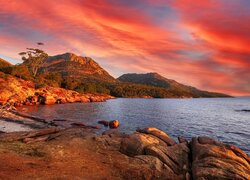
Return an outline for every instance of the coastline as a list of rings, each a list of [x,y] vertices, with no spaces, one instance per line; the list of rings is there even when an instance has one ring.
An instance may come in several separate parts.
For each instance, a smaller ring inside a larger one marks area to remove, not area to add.
[[[106,131],[101,135],[97,135],[96,130],[87,126],[81,127],[59,128],[53,127],[30,131],[6,133],[0,133],[0,161],[5,162],[5,168],[0,165],[0,179],[13,178],[18,179],[37,178],[50,179],[59,178],[70,179],[74,178],[101,179],[104,177],[108,179],[190,179],[209,178],[250,179],[250,157],[237,147],[223,143],[207,137],[194,137],[190,142],[181,136],[178,143],[164,132],[154,128],[145,128],[131,134],[122,134],[116,129]]]
[[[116,129],[111,129],[103,132],[101,136],[96,127],[59,120],[46,121],[46,120],[13,110],[5,110],[1,109],[0,114],[6,125],[9,129],[13,128],[16,132],[0,133],[0,159],[4,161],[9,166],[14,167],[13,173],[20,179],[30,177],[34,178],[43,177],[47,179],[60,178],[81,178],[100,179],[100,177],[105,177],[111,179],[129,179],[133,178],[142,179],[166,179],[167,177],[171,179],[190,179],[209,178],[250,179],[250,157],[238,147],[220,142],[208,137],[195,137],[188,141],[182,137],[178,137],[178,143],[164,132],[154,128],[145,128],[131,134],[122,134]],[[9,178],[10,169],[4,169],[0,167],[0,178]],[[57,173],[58,169],[65,172],[63,174]],[[90,169],[99,169],[91,172]],[[81,168],[71,169],[76,166]],[[16,166],[20,170],[15,170]],[[28,165],[23,162],[29,162]],[[41,173],[45,173],[44,177]]]

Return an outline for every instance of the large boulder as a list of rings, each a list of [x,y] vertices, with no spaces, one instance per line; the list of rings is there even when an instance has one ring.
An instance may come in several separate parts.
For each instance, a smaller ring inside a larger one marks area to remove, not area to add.
[[[192,157],[192,174],[194,179],[246,179],[246,180],[250,179],[250,160],[249,156],[245,154],[242,150],[232,145],[227,145],[208,137],[200,137],[196,138],[193,138],[191,143]]]
[[[131,156],[141,155],[145,155],[145,151],[144,151],[146,147],[154,145],[158,145],[160,144],[164,146],[165,145],[166,147],[166,144],[161,140],[151,135],[140,133],[137,132],[130,135],[122,140],[121,145],[120,151],[125,154]]]
[[[181,179],[190,179],[191,170],[190,169],[190,160],[189,156],[190,154],[190,150],[186,142],[178,144],[165,133],[158,129],[154,128],[146,128],[142,130],[138,130],[136,133],[130,135],[127,137],[122,139],[120,150],[123,153],[129,156],[136,157],[142,159],[158,170],[163,170],[169,174],[173,176],[177,177]],[[156,163],[154,167],[149,159]]]
[[[168,136],[169,135],[164,132],[156,128],[150,127],[149,128],[139,129],[137,130],[138,132],[152,135],[160,139],[166,143],[167,145],[171,146],[176,144],[175,140]]]
[[[162,161],[169,171],[174,172],[176,175],[184,177],[189,177],[190,175],[190,169],[191,163],[189,159],[190,150],[189,149],[186,143],[180,143],[182,144],[177,144],[173,146],[165,146],[157,145],[149,146],[145,148],[145,153],[146,155],[150,155],[158,158]]]

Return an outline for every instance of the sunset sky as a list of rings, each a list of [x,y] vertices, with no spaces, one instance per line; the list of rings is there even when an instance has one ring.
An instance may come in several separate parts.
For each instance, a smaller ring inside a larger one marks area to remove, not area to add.
[[[61,54],[67,52],[72,52],[78,55],[92,57],[112,75],[117,77],[125,73],[137,72],[135,73],[156,72],[168,78],[206,90],[228,93],[232,95],[250,95],[250,0],[244,0],[0,0],[0,57],[14,63],[21,63],[18,53],[22,51],[27,47],[35,47],[37,42],[45,43],[44,49],[51,55]]]

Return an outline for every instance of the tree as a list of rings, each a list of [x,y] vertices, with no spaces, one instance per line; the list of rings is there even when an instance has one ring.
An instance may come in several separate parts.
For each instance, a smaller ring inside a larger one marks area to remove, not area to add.
[[[22,60],[25,62],[23,64],[27,65],[27,66],[34,77],[36,77],[37,74],[39,69],[44,63],[47,58],[48,58],[48,54],[42,50],[37,48],[27,48],[27,51],[23,52],[20,52],[19,55],[22,56]],[[36,44],[40,46],[43,45],[45,45],[44,44],[40,42]]]
[[[22,65],[17,65],[13,66],[10,74],[17,77],[21,78],[25,80],[28,80],[30,76],[29,71],[27,67],[27,66],[20,64]]]

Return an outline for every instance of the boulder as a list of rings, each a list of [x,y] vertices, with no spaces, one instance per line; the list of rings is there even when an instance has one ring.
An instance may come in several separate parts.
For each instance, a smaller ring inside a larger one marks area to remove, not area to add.
[[[171,146],[176,144],[175,140],[174,140],[170,137],[164,132],[156,128],[155,128],[149,127],[151,128],[140,129],[136,130],[141,133],[150,134],[154,136],[155,136],[163,141],[168,145]]]
[[[250,179],[250,160],[249,156],[245,154],[242,150],[232,145],[227,145],[217,141],[208,137],[199,137],[197,138],[193,138],[191,143],[192,157],[192,174],[194,179]]]
[[[101,134],[103,135],[107,135],[111,137],[116,136],[121,136],[122,137],[126,135],[118,131],[118,129],[109,129],[105,131]]]
[[[152,168],[154,170],[156,170],[161,171],[165,169],[164,163],[161,162],[163,161],[160,161],[157,157],[153,156],[145,155],[139,155],[134,157],[143,161],[141,162],[145,162],[144,163],[149,165],[151,169]]]
[[[189,155],[190,151],[187,145],[188,144],[182,143],[180,144],[178,144],[171,146],[154,145],[146,147],[145,149],[145,153],[146,155],[150,155],[158,158],[169,168],[166,168],[170,171],[175,173],[176,175],[184,177],[187,175],[185,174],[190,174],[190,165],[191,163],[189,159]]]
[[[78,98],[80,98],[80,102],[85,103],[91,102],[90,101],[90,99],[86,97],[83,95]]]
[[[166,145],[163,141],[158,138],[148,134],[145,134],[136,132],[136,133],[129,135],[129,136],[122,139],[120,151],[125,154],[131,156],[141,155],[145,155],[145,151],[144,151],[147,146],[157,145],[162,144],[160,145],[166,146]]]
[[[47,105],[51,105],[56,103],[56,99],[52,96],[46,96],[45,99],[44,104]]]
[[[101,96],[91,96],[89,100],[91,101],[89,102],[101,102],[106,101],[104,100],[106,99]]]
[[[181,136],[179,136],[178,139],[179,143],[188,143],[188,140]]]
[[[114,120],[109,122],[109,127],[112,129],[118,128],[119,126],[119,121],[118,120]]]

